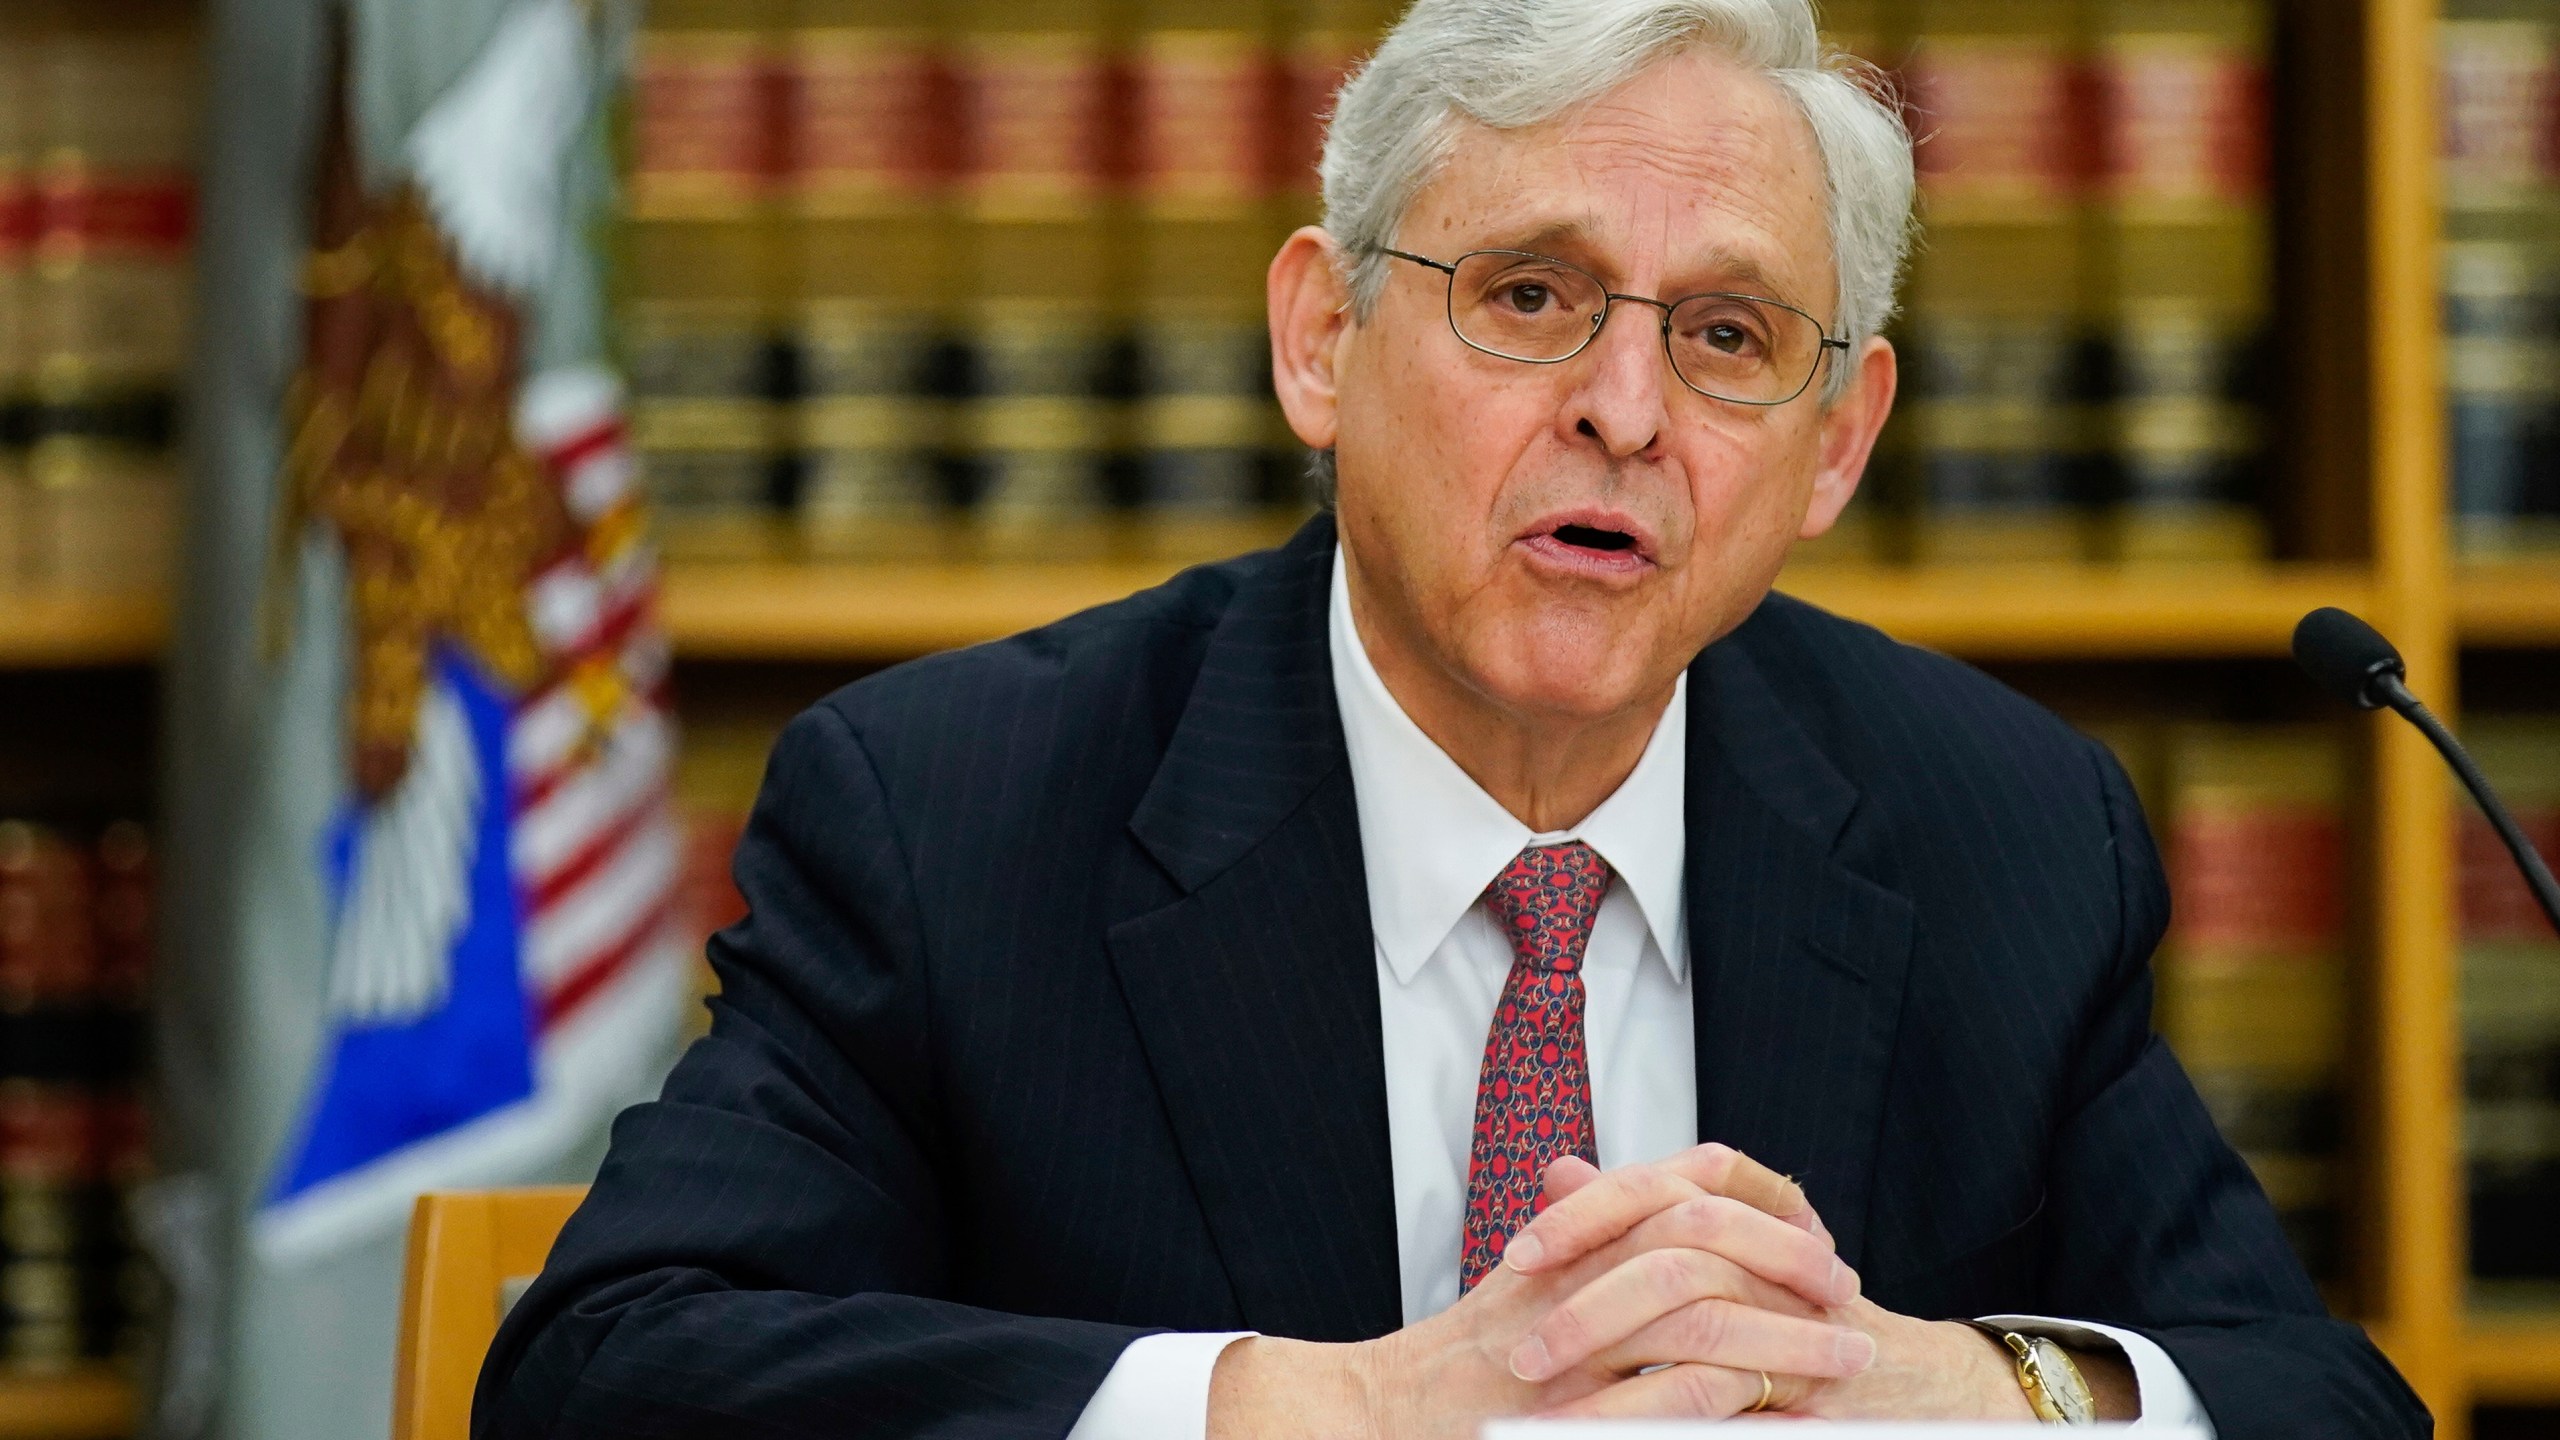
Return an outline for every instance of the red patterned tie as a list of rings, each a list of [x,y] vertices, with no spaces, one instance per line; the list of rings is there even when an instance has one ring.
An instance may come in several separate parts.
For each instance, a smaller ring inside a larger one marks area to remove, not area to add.
[[[1491,1024],[1479,1081],[1461,1255],[1461,1292],[1469,1290],[1498,1264],[1508,1239],[1545,1207],[1541,1178],[1547,1165],[1567,1153],[1598,1161],[1585,1043],[1583,959],[1589,933],[1611,871],[1588,844],[1571,843],[1525,849],[1487,889],[1484,903],[1510,942],[1515,958]]]

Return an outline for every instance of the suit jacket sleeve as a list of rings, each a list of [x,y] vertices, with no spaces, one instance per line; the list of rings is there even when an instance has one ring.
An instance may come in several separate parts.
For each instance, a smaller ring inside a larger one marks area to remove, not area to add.
[[[779,742],[735,866],[751,915],[710,945],[721,986],[710,1032],[680,1062],[659,1100],[623,1114],[595,1188],[565,1229],[543,1274],[501,1327],[475,1396],[473,1433],[484,1440],[548,1437],[1061,1437],[1139,1328],[1005,1314],[949,1301],[950,1206],[935,1160],[940,1119],[930,1078],[933,1028],[913,886],[880,779],[852,727],[831,707],[802,715]]]
[[[2119,951],[2087,1026],[2086,1061],[2067,1099],[2051,1158],[2046,1281],[2058,1314],[2099,1316],[2157,1341],[2192,1383],[2222,1440],[2263,1436],[2404,1437],[2428,1434],[2432,1425],[2422,1404],[2358,1328],[2330,1318],[2249,1170],[2222,1138],[2182,1069],[2152,1028],[2151,954],[2168,922],[2167,884],[2130,786],[2110,755],[2096,753],[2117,862]]]

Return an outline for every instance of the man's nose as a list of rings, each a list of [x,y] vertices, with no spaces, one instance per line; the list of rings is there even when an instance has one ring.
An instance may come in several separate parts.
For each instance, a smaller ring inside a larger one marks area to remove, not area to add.
[[[1576,433],[1597,439],[1613,458],[1633,457],[1653,445],[1665,422],[1665,356],[1660,336],[1660,319],[1649,306],[1620,302],[1611,305],[1602,327],[1575,364],[1576,380],[1560,419]]]

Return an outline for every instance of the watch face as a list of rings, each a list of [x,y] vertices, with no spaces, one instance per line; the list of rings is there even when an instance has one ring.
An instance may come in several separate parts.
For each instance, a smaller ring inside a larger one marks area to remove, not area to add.
[[[2039,1377],[2050,1400],[2066,1424],[2093,1424],[2097,1417],[2094,1398],[2067,1351],[2049,1339],[2035,1337],[2030,1343]]]

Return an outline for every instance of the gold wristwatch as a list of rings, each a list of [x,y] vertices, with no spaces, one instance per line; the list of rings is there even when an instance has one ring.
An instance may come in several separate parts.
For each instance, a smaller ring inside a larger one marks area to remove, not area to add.
[[[2049,1339],[2025,1335],[1979,1320],[1966,1322],[2002,1343],[2014,1357],[2018,1381],[2038,1419],[2048,1424],[2087,1425],[2097,1422],[2096,1401],[2067,1350]]]

